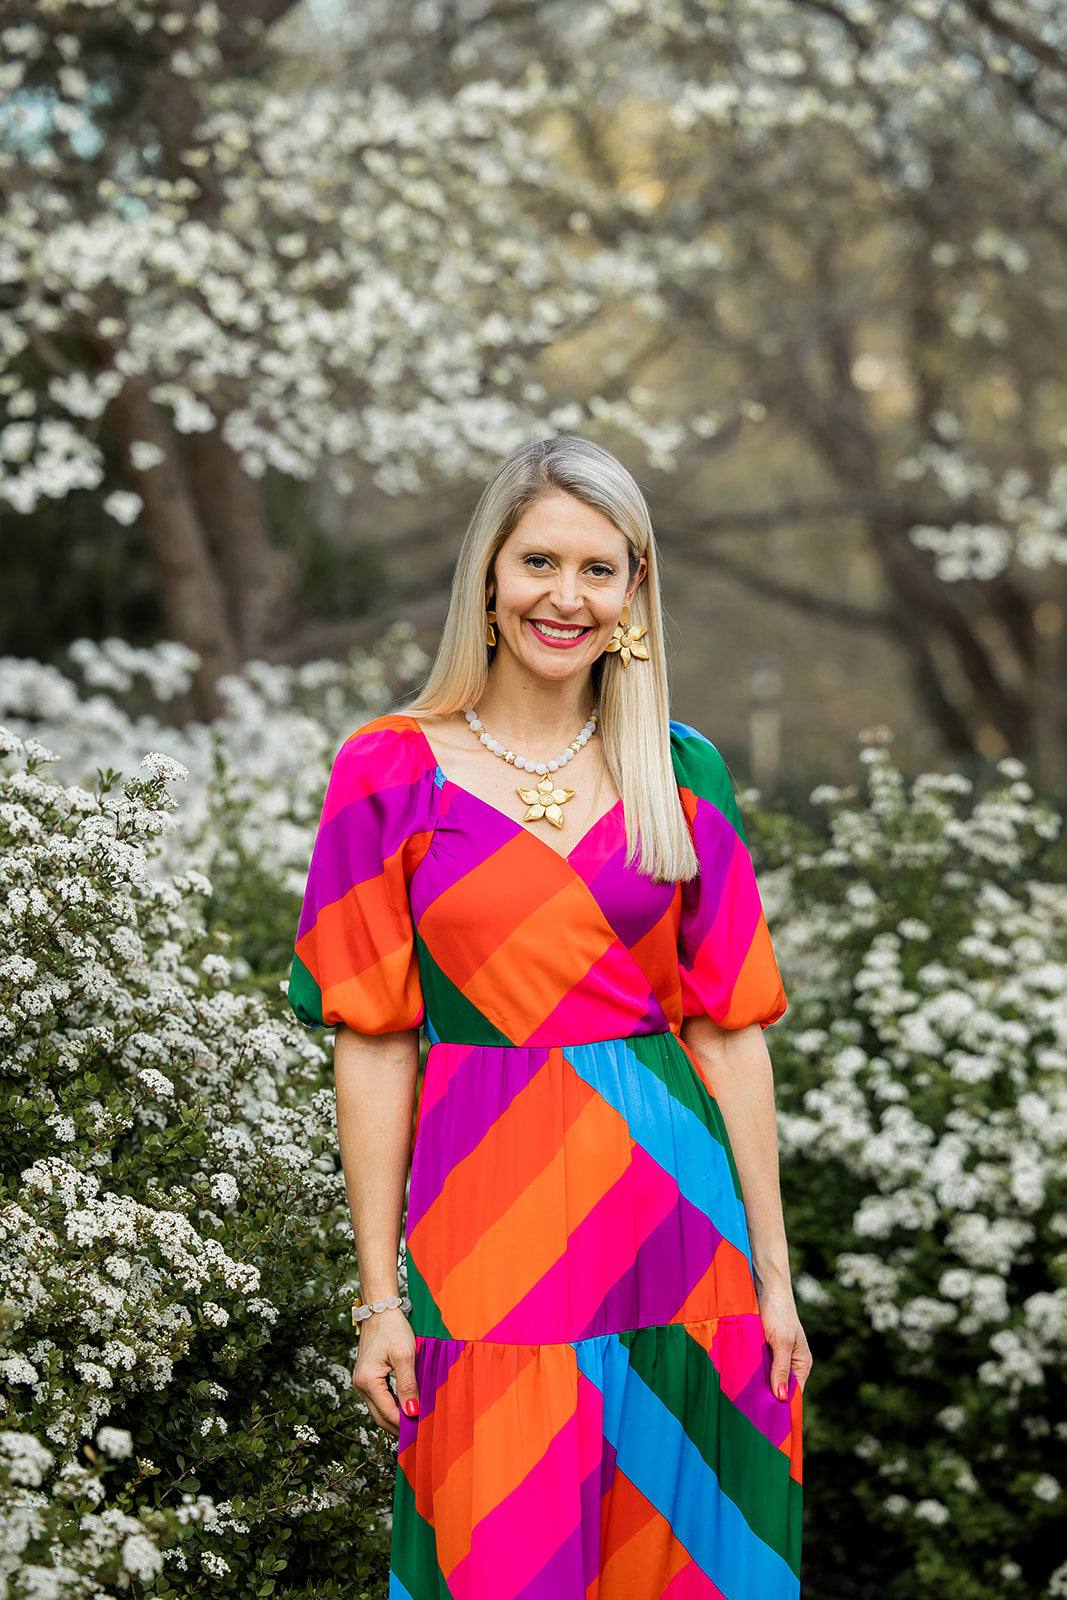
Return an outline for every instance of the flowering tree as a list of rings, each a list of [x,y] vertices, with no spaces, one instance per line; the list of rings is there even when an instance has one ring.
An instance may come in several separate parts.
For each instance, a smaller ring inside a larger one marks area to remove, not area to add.
[[[677,474],[663,530],[673,545],[768,596],[891,638],[907,653],[921,706],[952,752],[1020,750],[1054,774],[1065,752],[1067,471],[1062,464],[1063,129],[1067,116],[1063,23],[1038,0],[909,0],[895,7],[789,0],[485,8],[458,31],[451,10],[405,1],[340,13],[351,34],[325,72],[280,2],[44,0],[36,25],[12,1],[0,5],[9,111],[4,124],[2,261],[0,494],[21,512],[76,485],[104,486],[112,513],[143,522],[165,582],[167,632],[196,648],[208,683],[281,630],[293,574],[264,535],[259,483],[266,465],[303,480],[325,466],[345,494],[370,470],[390,490],[479,471],[534,427],[589,427]],[[779,493],[705,511],[715,469],[737,457],[743,482],[780,481]],[[804,567],[841,568],[842,543],[865,550],[878,578],[813,588]],[[412,560],[399,587],[402,603],[437,565]]]
[[[1064,225],[1067,32],[1059,10],[1040,1],[905,0],[897,6],[800,0],[700,0],[686,6],[593,0],[583,6],[494,8],[458,37],[439,11],[440,71],[478,76],[535,53],[549,77],[556,156],[550,184],[533,196],[546,227],[567,227],[588,251],[608,250],[648,286],[642,301],[598,315],[564,370],[577,388],[592,368],[600,385],[593,426],[613,430],[637,400],[664,427],[647,459],[673,472],[658,520],[667,548],[810,616],[885,635],[905,653],[921,713],[953,755],[1023,753],[1052,781],[1067,759],[1067,398],[1063,386]],[[391,7],[417,39],[425,6]]]
[[[8,97],[0,156],[0,407],[0,497],[20,513],[81,487],[110,489],[103,504],[122,523],[141,518],[161,575],[166,632],[193,647],[202,661],[203,706],[218,709],[209,687],[283,629],[293,573],[266,536],[258,483],[267,465],[301,480],[326,461],[340,490],[351,490],[353,462],[371,466],[385,488],[411,487],[426,464],[453,475],[520,440],[531,411],[522,389],[529,356],[600,303],[599,267],[565,260],[567,243],[541,238],[516,201],[539,174],[521,119],[541,95],[537,77],[509,88],[491,81],[413,101],[384,84],[356,93],[318,81],[274,81],[265,30],[291,8],[292,0],[43,0],[31,22],[17,0],[0,0],[1,83]],[[105,482],[107,439],[119,450],[119,481]]]

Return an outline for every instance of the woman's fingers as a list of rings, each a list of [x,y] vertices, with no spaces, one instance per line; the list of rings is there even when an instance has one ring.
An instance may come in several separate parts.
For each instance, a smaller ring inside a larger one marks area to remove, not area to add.
[[[788,1397],[788,1380],[791,1369],[795,1338],[794,1331],[780,1326],[771,1330],[766,1338],[773,1354],[770,1381],[772,1391],[778,1400],[785,1401]]]
[[[409,1418],[417,1417],[419,1412],[418,1390],[415,1373],[414,1351],[399,1356],[394,1367],[397,1396],[400,1407]]]
[[[376,1424],[396,1437],[399,1431],[399,1409],[388,1384],[388,1371],[368,1372],[357,1363],[353,1376],[353,1383],[362,1395]]]
[[[375,1423],[394,1436],[398,1436],[401,1405],[410,1418],[418,1415],[418,1394],[415,1373],[415,1341],[409,1325],[401,1312],[387,1311],[367,1320],[375,1324],[372,1330],[365,1327],[361,1337],[359,1356],[353,1372],[353,1383],[364,1399]],[[395,1377],[396,1389],[395,1397],[389,1382],[391,1376]],[[394,1318],[399,1319],[399,1325],[393,1326]]]
[[[775,1305],[769,1301],[762,1307],[765,1339],[772,1353],[770,1385],[773,1394],[780,1402],[788,1400],[790,1372],[794,1372],[802,1393],[813,1363],[807,1340],[794,1307],[787,1305]]]

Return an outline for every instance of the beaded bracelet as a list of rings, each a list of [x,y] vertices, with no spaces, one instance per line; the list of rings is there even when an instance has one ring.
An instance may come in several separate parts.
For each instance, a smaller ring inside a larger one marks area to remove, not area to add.
[[[406,1314],[412,1309],[412,1301],[407,1297],[401,1298],[395,1295],[384,1299],[379,1299],[365,1304],[358,1296],[352,1306],[352,1323],[357,1326],[373,1314],[382,1312],[388,1309],[399,1309]]]

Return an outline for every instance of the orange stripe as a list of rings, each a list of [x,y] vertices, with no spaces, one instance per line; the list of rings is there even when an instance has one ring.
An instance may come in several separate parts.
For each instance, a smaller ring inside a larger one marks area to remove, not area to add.
[[[611,1560],[635,1533],[639,1533],[655,1514],[654,1509],[626,1475],[616,1467],[609,1487],[601,1500],[601,1570],[602,1576]]]
[[[476,1422],[475,1407],[489,1408],[505,1395],[518,1373],[537,1358],[535,1347],[512,1347],[514,1355],[503,1361],[478,1362],[477,1390],[475,1394],[475,1361],[479,1353],[469,1345],[461,1354],[438,1389],[433,1408],[419,1419],[417,1437],[400,1462],[413,1488],[418,1514],[434,1525],[436,1497],[448,1474],[465,1459],[470,1464]],[[442,1442],[436,1443],[435,1432],[442,1431]]]
[[[480,1236],[477,1246],[432,1291],[446,1325],[468,1338],[481,1339],[510,1311],[564,1253],[569,1236],[602,1196],[629,1168],[633,1143],[620,1115],[595,1094],[565,1133],[563,1142],[548,1166],[512,1202],[505,1213]]]
[[[681,988],[677,949],[677,937],[681,891],[678,887],[670,905],[652,929],[632,947],[630,953],[647,979],[650,987],[667,1017],[681,1019]]]
[[[470,1551],[472,1529],[520,1486],[532,1467],[542,1458],[554,1437],[577,1411],[577,1362],[574,1350],[566,1345],[544,1347],[521,1366],[508,1388],[475,1418],[472,1446],[454,1462],[436,1493],[434,1505],[438,1561],[446,1578]],[[471,1410],[478,1396],[471,1395],[468,1405]]]
[[[423,1005],[417,963],[410,947],[394,952],[346,982],[322,988],[322,1015],[327,1027],[344,1021],[360,1032],[371,1034],[399,1031],[417,1027],[422,1017]]]
[[[692,1559],[674,1536],[669,1523],[647,1500],[622,1473],[616,1472],[610,1492],[606,1540],[602,1542],[601,1576],[599,1600],[631,1600],[634,1595],[659,1596],[676,1574]]]
[[[409,1247],[415,1260],[430,1264],[438,1282],[474,1249],[485,1231],[556,1156],[569,1127],[596,1093],[568,1067],[564,1078],[561,1053],[556,1049],[537,1072],[485,1134],[473,1151],[451,1169],[438,1195],[408,1235]]]
[[[774,956],[764,915],[761,913],[749,950],[739,971],[731,993],[729,1009],[724,1017],[717,1019],[724,1028],[740,1028],[757,1021],[767,1025],[783,1014],[786,1008],[786,1000]]]
[[[571,879],[503,939],[463,987],[466,997],[484,1015],[505,1012],[508,1036],[518,1043],[529,1037],[616,940],[586,885],[571,873]],[[531,952],[544,952],[544,959],[534,964]],[[517,892],[509,883],[508,895]]]
[[[524,829],[485,860],[473,867],[434,900],[420,918],[420,934],[440,967],[457,987],[464,991],[471,976],[482,966],[501,942],[527,926],[527,911],[538,908],[573,878],[573,870],[552,856]],[[457,938],[456,929],[462,929],[462,938]]]
[[[705,1273],[671,1320],[675,1323],[697,1323],[724,1316],[758,1312],[759,1307],[752,1274],[747,1258],[728,1240],[722,1239]]]
[[[297,944],[297,953],[324,990],[363,970],[376,958],[399,948],[411,939],[410,918],[398,919],[395,909],[396,876],[399,869],[398,855],[385,862],[381,874],[351,887],[341,898],[322,907],[313,926]],[[406,890],[401,880],[400,887],[406,902]]]
[[[802,1417],[803,1407],[802,1394],[798,1384],[790,1399],[790,1412],[791,1426],[789,1435],[779,1447],[790,1459],[790,1475],[799,1484],[803,1483],[802,1457],[803,1453],[802,1434]]]

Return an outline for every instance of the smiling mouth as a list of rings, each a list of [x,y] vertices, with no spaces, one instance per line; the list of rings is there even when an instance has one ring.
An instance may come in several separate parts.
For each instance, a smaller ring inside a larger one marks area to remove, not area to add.
[[[531,627],[540,635],[549,639],[565,643],[574,642],[591,630],[586,626],[562,626],[549,623],[539,619],[528,619]]]

